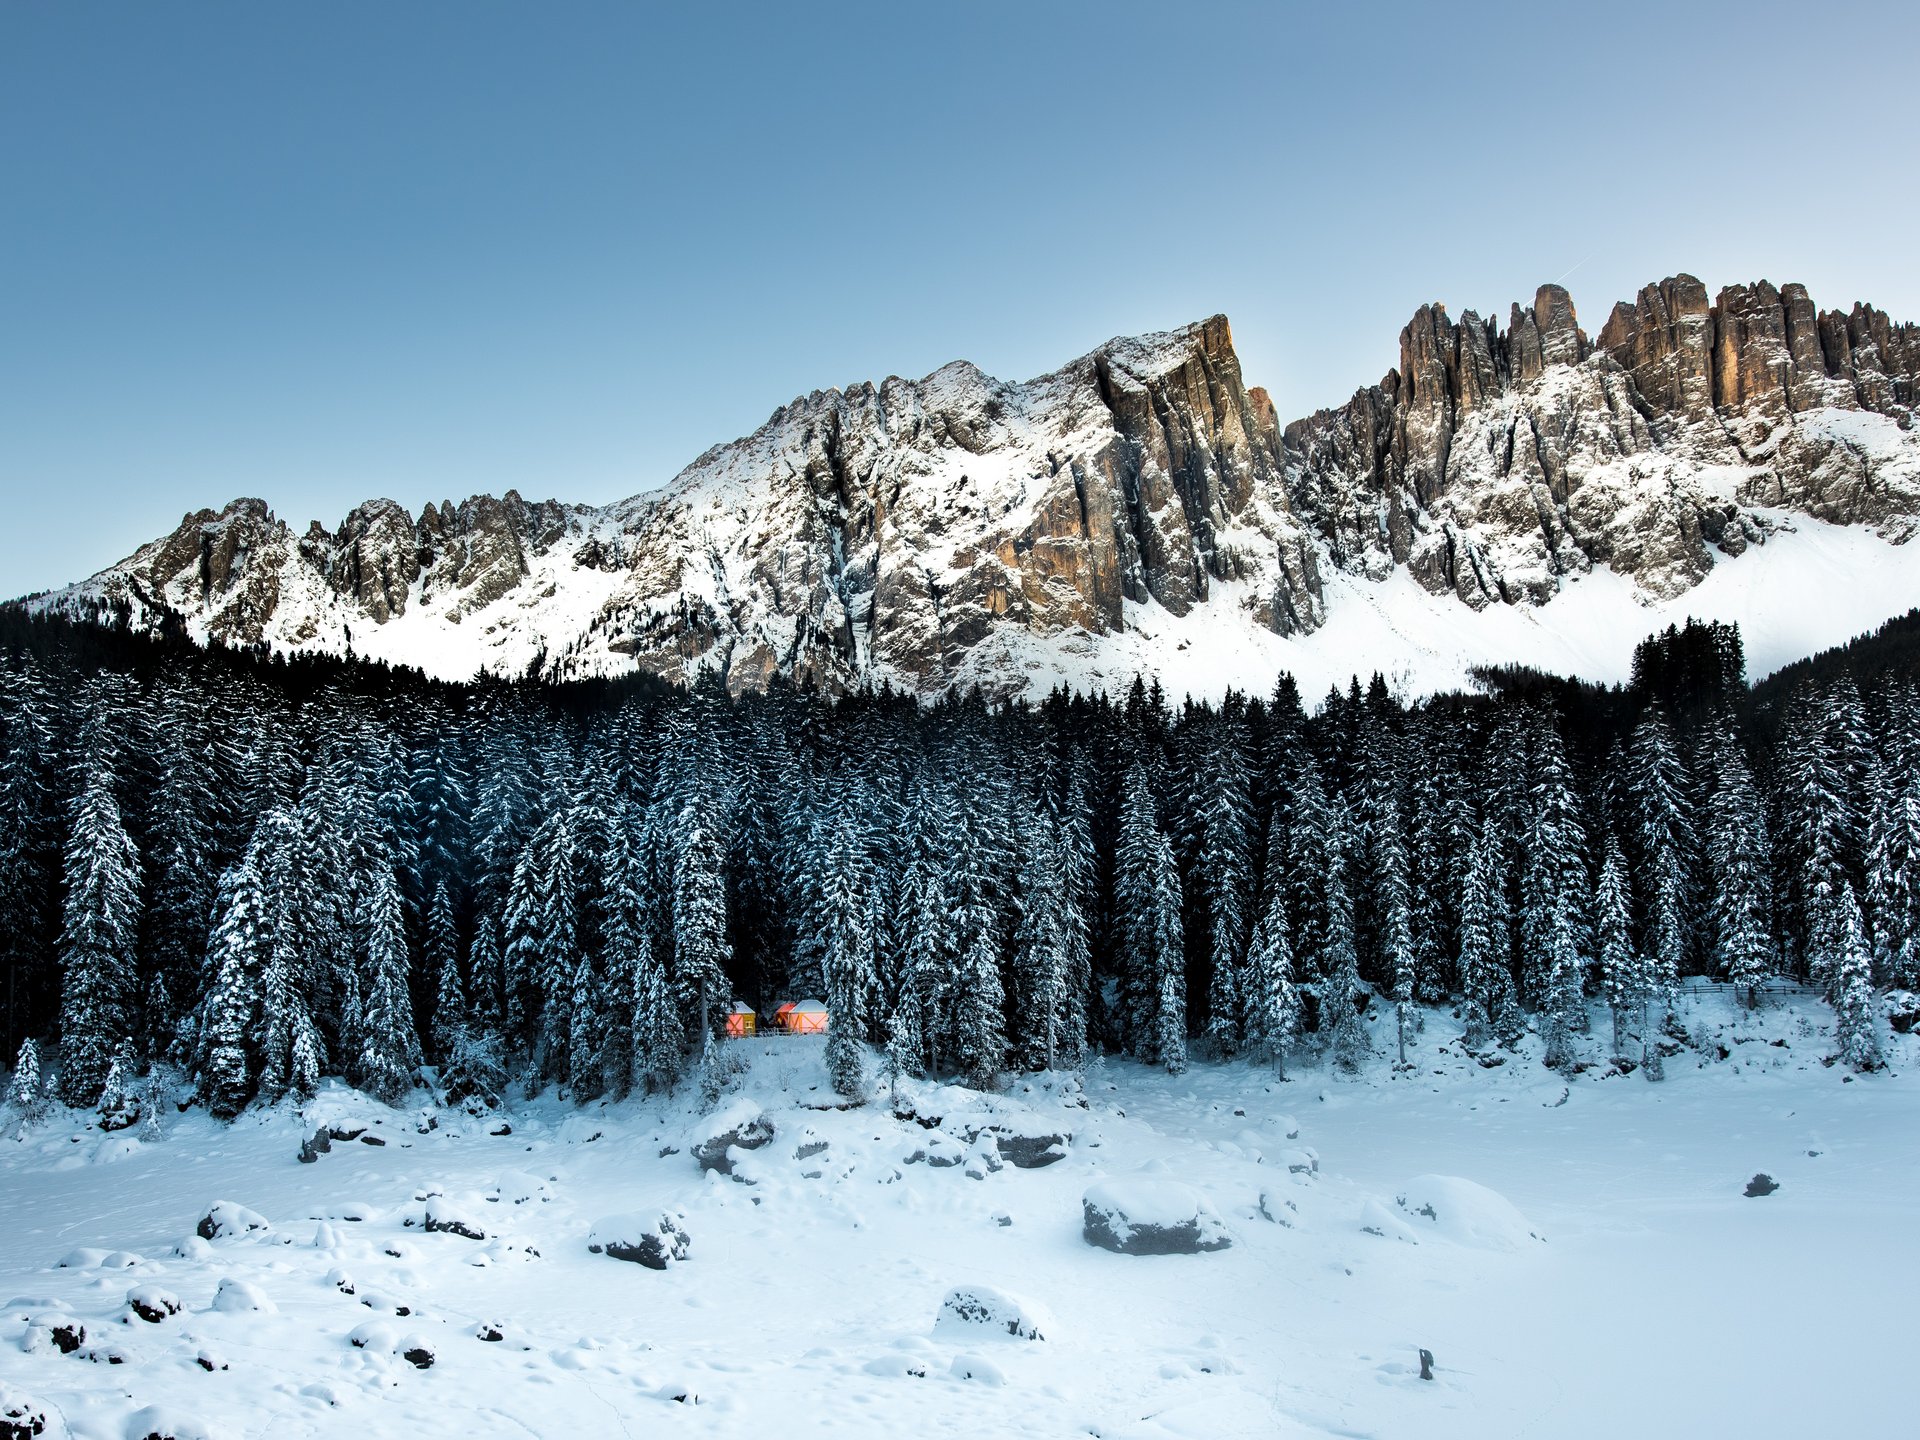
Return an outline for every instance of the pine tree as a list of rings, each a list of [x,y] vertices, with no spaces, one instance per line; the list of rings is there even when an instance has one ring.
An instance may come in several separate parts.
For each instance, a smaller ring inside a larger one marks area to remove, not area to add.
[[[1126,1010],[1129,1041],[1142,1058],[1179,1073],[1186,1065],[1185,983],[1179,876],[1170,842],[1158,824],[1143,768],[1136,762],[1128,773],[1124,793],[1121,831],[1115,865],[1115,902],[1121,946],[1122,1000]]]
[[[368,939],[364,993],[364,1034],[356,1068],[358,1085],[386,1103],[395,1103],[413,1083],[421,1056],[408,985],[408,952],[399,883],[390,867],[375,873],[370,893],[365,927]]]
[[[124,825],[106,761],[96,754],[75,807],[65,866],[65,902],[60,947],[62,973],[60,1090],[64,1102],[77,1108],[96,1103],[117,1051],[131,1037],[135,955],[139,910],[139,858]]]
[[[1901,989],[1920,988],[1920,767],[1920,755],[1908,762],[1896,756],[1881,768],[1869,830],[1866,860],[1866,912],[1872,937],[1874,970],[1886,984]]]
[[[458,963],[458,942],[452,905],[445,880],[436,882],[426,915],[422,947],[423,971],[433,980],[435,1000],[432,1025],[433,1055],[441,1064],[464,1038],[469,1021],[465,990]]]
[[[1859,910],[1850,885],[1843,885],[1833,912],[1830,931],[1823,940],[1829,952],[1839,1058],[1859,1072],[1879,1069],[1883,1059],[1876,1030],[1870,957]]]
[[[1640,1007],[1646,983],[1645,973],[1630,938],[1630,920],[1625,863],[1617,844],[1609,837],[1594,899],[1597,958],[1612,1017],[1612,1046],[1615,1056],[1625,1056],[1625,1026],[1627,1017]]]
[[[837,1093],[852,1098],[862,1094],[864,1069],[863,1044],[866,1025],[866,1006],[874,988],[872,919],[869,888],[872,880],[850,804],[834,818],[829,849],[822,859],[824,872],[817,925],[821,936],[829,1015],[826,1066]]]
[[[15,1111],[23,1128],[39,1124],[45,1118],[48,1107],[48,1098],[42,1077],[37,1043],[31,1038],[22,1041],[6,1096],[7,1102]]]
[[[1767,918],[1771,907],[1769,844],[1760,796],[1737,738],[1722,722],[1711,741],[1712,790],[1703,815],[1711,891],[1715,966],[1728,982],[1745,990],[1750,1009],[1758,1004],[1759,988],[1771,971],[1775,954]]]
[[[246,1106],[254,1090],[254,1065],[250,1045],[260,1004],[262,976],[274,945],[267,927],[264,888],[251,852],[221,877],[216,905],[217,923],[209,944],[204,991],[194,1023],[195,1047],[193,1062],[200,1092],[215,1117],[230,1118]]]
[[[1558,1068],[1572,1062],[1574,1037],[1585,1025],[1581,900],[1586,886],[1585,835],[1571,769],[1553,712],[1542,709],[1530,713],[1528,749],[1530,777],[1522,887],[1522,972],[1539,1015],[1547,1065]]]
[[[1461,950],[1458,964],[1464,991],[1466,1018],[1465,1045],[1480,1049],[1500,1037],[1510,1024],[1506,1018],[1512,1006],[1512,981],[1508,955],[1507,921],[1500,836],[1491,817],[1476,835],[1461,906]]]
[[[1281,1079],[1285,1078],[1285,1050],[1297,1034],[1302,1006],[1293,974],[1294,964],[1289,936],[1284,887],[1277,883],[1270,884],[1268,896],[1252,938],[1246,967],[1247,1039],[1249,1046],[1269,1054]]]
[[[676,819],[673,910],[674,974],[683,1012],[693,1016],[705,1066],[717,1021],[731,999],[728,970],[734,958],[727,937],[726,892],[723,869],[726,851],[723,821],[724,799],[708,789],[681,802]]]
[[[1643,1072],[1650,1081],[1663,1077],[1656,1032],[1664,1026],[1685,948],[1686,924],[1684,898],[1692,829],[1687,800],[1689,785],[1675,742],[1658,703],[1650,704],[1633,731],[1628,747],[1626,768],[1627,798],[1641,870],[1641,889],[1645,899],[1642,953],[1646,969],[1642,998]]]
[[[1317,991],[1321,1021],[1326,1030],[1328,1049],[1334,1063],[1347,1071],[1357,1070],[1370,1046],[1355,1003],[1361,989],[1348,856],[1353,848],[1350,819],[1344,803],[1336,806],[1329,848],[1330,867],[1325,904],[1324,964]]]
[[[1019,917],[1012,940],[1010,971],[1014,980],[1014,1002],[1011,1010],[1016,1032],[1015,1046],[1022,1064],[1029,1069],[1052,1069],[1058,1064],[1068,962],[1065,914],[1067,904],[1057,841],[1049,822],[1043,817],[1028,827],[1018,906]]]
[[[123,1048],[112,1059],[97,1102],[100,1126],[103,1131],[110,1132],[131,1128],[140,1118],[136,1068],[127,1052]]]

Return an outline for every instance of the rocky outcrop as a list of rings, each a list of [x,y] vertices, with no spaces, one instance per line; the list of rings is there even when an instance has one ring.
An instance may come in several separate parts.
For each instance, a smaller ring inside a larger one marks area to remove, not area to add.
[[[463,678],[477,669],[565,678],[638,669],[676,680],[717,673],[734,692],[763,688],[776,674],[835,691],[882,680],[926,694],[973,683],[1000,695],[1052,682],[1036,656],[1123,654],[1155,664],[1127,639],[1143,625],[1206,614],[1225,628],[1304,637],[1325,623],[1333,574],[1379,580],[1403,570],[1428,591],[1476,610],[1548,601],[1571,579],[1607,566],[1652,598],[1674,597],[1799,513],[1905,540],[1920,514],[1920,333],[1867,306],[1821,312],[1801,285],[1707,287],[1682,274],[1645,287],[1589,337],[1566,290],[1549,284],[1500,320],[1423,305],[1400,335],[1398,367],[1342,405],[1283,426],[1265,392],[1245,385],[1225,317],[1104,346],[1048,376],[1008,385],[960,362],[926,376],[810,393],[781,408],[754,434],[707,452],[665,488],[600,510],[508,495],[430,504],[416,517],[388,499],[360,505],[332,532],[316,524],[298,537],[257,499],[187,516],[176,531],[90,581],[33,603],[77,615],[112,612],[227,643],[356,652]]]

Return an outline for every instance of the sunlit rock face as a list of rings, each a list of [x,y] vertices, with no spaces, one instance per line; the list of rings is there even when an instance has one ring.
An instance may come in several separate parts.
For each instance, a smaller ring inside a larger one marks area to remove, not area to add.
[[[75,615],[116,611],[137,626],[177,625],[206,640],[370,654],[447,675],[539,673],[560,678],[640,670],[679,680],[714,672],[735,692],[762,688],[779,674],[835,692],[882,681],[929,695],[961,684],[1009,694],[1035,683],[1031,656],[1110,642],[1151,610],[1177,617],[1220,606],[1236,624],[1302,637],[1326,623],[1331,574],[1383,579],[1399,572],[1471,609],[1547,602],[1570,577],[1608,566],[1653,599],[1679,595],[1798,513],[1906,540],[1920,512],[1920,335],[1869,307],[1820,312],[1800,285],[1707,288],[1683,274],[1646,287],[1590,337],[1565,290],[1547,285],[1500,321],[1423,305],[1401,333],[1399,367],[1340,406],[1282,425],[1265,391],[1245,386],[1226,318],[1106,345],[1053,373],[1013,385],[956,362],[924,378],[813,392],[781,408],[754,434],[709,451],[662,488],[604,508],[480,496],[411,513],[388,499],[361,504],[336,528],[297,533],[255,499],[187,516],[177,530],[89,581],[33,603]]]

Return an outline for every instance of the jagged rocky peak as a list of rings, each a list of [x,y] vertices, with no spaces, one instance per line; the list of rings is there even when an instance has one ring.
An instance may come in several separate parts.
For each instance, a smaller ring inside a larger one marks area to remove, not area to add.
[[[837,690],[881,679],[926,693],[975,682],[998,694],[1086,674],[1120,682],[1158,662],[1138,638],[1204,613],[1207,627],[1246,646],[1314,635],[1328,618],[1335,573],[1379,581],[1403,570],[1436,598],[1473,608],[1549,602],[1580,576],[1605,566],[1654,599],[1672,598],[1803,514],[1905,540],[1920,515],[1920,333],[1867,306],[1821,312],[1801,285],[1707,287],[1684,273],[1645,287],[1589,337],[1565,288],[1548,284],[1500,318],[1421,305],[1399,336],[1399,365],[1340,407],[1284,424],[1265,391],[1246,385],[1224,315],[1156,335],[1112,340],[1051,373],[1013,384],[958,361],[917,380],[895,377],[797,396],[751,435],[710,449],[667,485],[601,509],[486,495],[408,510],[378,499],[296,538],[256,499],[188,516],[177,531],[88,582],[34,602],[79,614],[108,601],[149,625],[174,617],[211,640],[356,650],[463,676],[476,668],[564,677],[641,669],[677,679],[717,671],[735,691],[762,687],[777,673]]]

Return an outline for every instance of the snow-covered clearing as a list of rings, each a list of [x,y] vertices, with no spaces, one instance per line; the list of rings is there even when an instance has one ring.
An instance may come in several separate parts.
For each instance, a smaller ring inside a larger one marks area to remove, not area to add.
[[[548,1098],[487,1119],[387,1110],[341,1089],[223,1127],[193,1111],[152,1144],[58,1120],[0,1151],[0,1402],[45,1408],[48,1436],[596,1435],[1339,1436],[1864,1435],[1901,1433],[1913,1298],[1905,1256],[1920,1192],[1920,1096],[1910,1078],[1920,1040],[1890,1036],[1890,1071],[1859,1078],[1819,1063],[1832,1046],[1826,1007],[1802,998],[1746,1019],[1723,994],[1681,1001],[1693,1045],[1669,1059],[1663,1085],[1596,1067],[1565,1082],[1522,1053],[1489,1070],[1460,1053],[1457,1022],[1432,1013],[1411,1074],[1345,1079],[1305,1066],[1286,1084],[1244,1065],[1202,1065],[1178,1078],[1115,1062],[1056,1084],[1016,1084],[1002,1097],[915,1085],[916,1119],[833,1107],[814,1036],[734,1043],[751,1061],[736,1090],[774,1125],[769,1144],[725,1152],[734,1176],[703,1171],[693,1151],[716,1127],[690,1096],[581,1110]],[[1124,1196],[1196,1191],[1225,1221],[1232,1247],[1199,1255],[1121,1256],[1082,1241],[1082,1196],[1099,1183]],[[666,1214],[688,1235],[687,1257],[658,1270],[589,1252],[589,1233],[647,1229]],[[322,1123],[387,1141],[338,1140],[312,1165],[295,1161],[299,1140]],[[1026,1169],[1052,1135],[1070,1135],[1064,1158]],[[1779,1184],[1762,1198],[1742,1194],[1757,1171]],[[221,1200],[232,1202],[203,1240],[195,1226]],[[1435,1380],[1418,1379],[1419,1347],[1436,1356]]]

